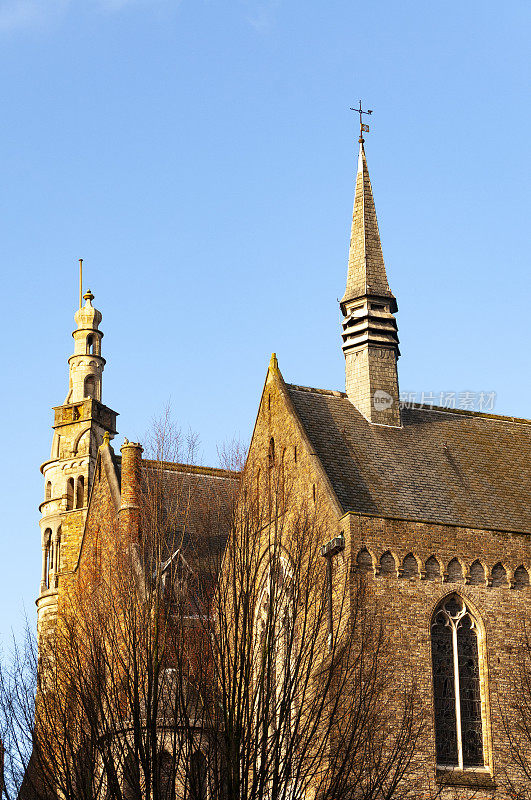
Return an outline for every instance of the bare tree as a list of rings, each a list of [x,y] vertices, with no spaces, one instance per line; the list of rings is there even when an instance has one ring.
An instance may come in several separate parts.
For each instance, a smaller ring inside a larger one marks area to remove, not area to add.
[[[14,797],[22,785],[26,796],[83,800],[266,800],[299,798],[381,800],[432,796],[428,769],[415,748],[424,727],[409,666],[396,659],[364,573],[352,563],[348,552],[339,548],[334,569],[328,568],[320,548],[335,534],[320,504],[303,503],[281,465],[270,463],[262,482],[246,468],[238,481],[232,472],[209,480],[203,471],[177,464],[176,436],[167,418],[154,428],[152,459],[145,461],[137,539],[125,540],[119,519],[103,519],[105,554],[96,543],[64,598],[55,637],[43,645],[38,657],[30,645],[0,677],[0,709],[8,766],[7,797]],[[225,454],[233,468],[241,459],[237,447]]]
[[[531,638],[528,625],[523,621],[519,643],[515,649],[514,668],[502,684],[496,686],[496,693],[498,709],[505,734],[506,746],[503,753],[505,765],[503,772],[503,781],[510,797],[516,800],[531,800],[531,794]]]

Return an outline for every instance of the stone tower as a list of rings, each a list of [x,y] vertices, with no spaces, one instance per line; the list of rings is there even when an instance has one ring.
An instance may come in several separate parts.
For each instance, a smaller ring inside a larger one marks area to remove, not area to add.
[[[400,418],[397,361],[399,354],[397,326],[394,314],[397,310],[397,302],[389,287],[385,269],[371,184],[364,149],[364,140],[360,135],[358,164],[349,255],[346,291],[339,305],[343,316],[342,347],[346,361],[346,393],[353,405],[372,423],[394,426],[401,426]]]
[[[37,601],[39,638],[53,631],[57,610],[58,591],[62,580],[74,567],[78,556],[86,515],[90,488],[98,449],[106,432],[112,437],[116,432],[116,413],[102,404],[102,377],[105,361],[101,354],[101,341],[104,334],[98,329],[103,315],[92,306],[93,296],[89,289],[84,296],[85,303],[75,314],[76,329],[73,333],[74,353],[69,359],[69,390],[64,404],[54,408],[54,432],[50,459],[42,464],[41,471],[44,477],[44,501],[40,504],[41,518],[42,569],[39,595]]]

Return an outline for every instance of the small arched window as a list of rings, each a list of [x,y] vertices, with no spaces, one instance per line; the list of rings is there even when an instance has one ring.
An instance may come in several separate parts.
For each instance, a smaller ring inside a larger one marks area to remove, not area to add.
[[[205,755],[200,751],[195,751],[192,755],[190,761],[190,800],[207,800],[207,768]]]
[[[95,573],[97,574],[101,573],[101,540],[99,528],[95,534],[93,544],[93,565]]]
[[[74,477],[67,479],[67,510],[72,510],[74,507]]]
[[[52,489],[52,485],[51,481],[47,481],[45,487],[45,500],[47,501],[51,499]]]
[[[84,385],[84,394],[85,398],[95,398],[96,383],[94,375],[89,375],[85,378]]]
[[[380,566],[380,575],[389,576],[397,575],[395,558],[390,551],[386,551],[386,552],[382,554],[379,564]]]
[[[426,580],[435,580],[440,578],[441,573],[440,564],[435,556],[430,556],[427,560],[425,564],[425,572]]]
[[[451,768],[484,767],[482,708],[480,687],[481,679],[480,675],[479,648],[480,635],[474,616],[462,598],[455,593],[440,602],[433,615],[431,631],[435,728],[437,764],[442,767]]]
[[[61,566],[61,528],[59,528],[56,539],[55,552],[55,558],[54,569],[57,574],[60,570]]]
[[[373,568],[373,561],[372,557],[366,546],[358,552],[357,557],[357,566],[360,571],[370,572]]]
[[[94,352],[94,340],[93,335],[89,335],[87,338],[86,343],[86,353],[89,354],[93,354]]]
[[[269,464],[269,468],[273,468],[275,460],[275,442],[273,437],[271,437],[269,444],[268,456]]]
[[[403,571],[402,573],[404,578],[417,578],[419,574],[418,565],[417,561],[415,557],[412,553],[405,556],[402,567]]]
[[[52,552],[51,539],[52,533],[51,529],[46,529],[44,533],[43,569],[43,580],[45,588],[50,588],[50,572],[52,568],[51,560],[52,558]]]
[[[530,583],[529,574],[525,567],[521,565],[515,570],[514,577],[514,589],[522,589],[529,586]]]
[[[506,571],[503,565],[499,561],[492,569],[491,578],[492,576],[492,588],[508,586],[508,584]]]
[[[469,581],[470,585],[485,585],[485,570],[482,563],[477,559],[470,565],[469,576]]]
[[[453,558],[448,564],[447,573],[447,578],[448,582],[460,582],[464,580],[462,564],[457,558]]]
[[[83,508],[84,504],[84,476],[79,476],[77,480],[76,493],[76,508]]]

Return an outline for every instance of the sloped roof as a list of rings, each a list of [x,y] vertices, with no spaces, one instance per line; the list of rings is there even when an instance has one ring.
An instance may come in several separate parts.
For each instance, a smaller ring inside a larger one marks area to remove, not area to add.
[[[168,462],[142,461],[144,477],[144,487],[150,486],[160,488],[160,500],[154,500],[153,506],[158,506],[159,511],[164,513],[169,534],[166,544],[168,557],[179,547],[187,559],[200,560],[220,556],[224,549],[229,531],[234,494],[239,482],[239,473],[219,469]],[[148,507],[150,489],[145,487]]]
[[[507,417],[437,408],[417,407],[402,410],[402,428],[370,424],[342,393],[287,385],[288,392],[311,443],[327,474],[343,510],[396,518],[429,521],[466,527],[531,533],[531,422]]]

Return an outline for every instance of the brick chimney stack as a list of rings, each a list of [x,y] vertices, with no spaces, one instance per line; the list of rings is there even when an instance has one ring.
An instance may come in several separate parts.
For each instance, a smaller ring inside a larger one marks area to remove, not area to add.
[[[138,539],[140,533],[139,529],[141,496],[141,480],[143,447],[138,443],[131,443],[126,439],[121,449],[122,458],[121,465],[121,495],[120,518],[123,531],[132,539]]]

